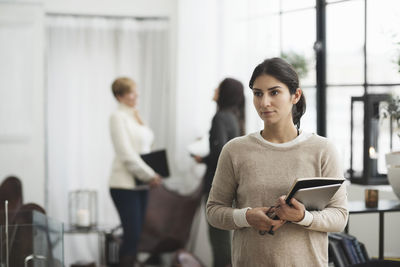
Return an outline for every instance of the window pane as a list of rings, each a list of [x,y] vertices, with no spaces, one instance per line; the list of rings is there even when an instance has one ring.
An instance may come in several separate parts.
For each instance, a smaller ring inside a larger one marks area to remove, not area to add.
[[[248,61],[251,62],[251,70],[258,64],[263,60],[268,57],[276,56],[279,52],[279,15],[268,15],[270,16],[259,17],[251,19],[247,22],[247,34],[242,37],[247,37],[248,46],[249,48],[247,52],[249,59]],[[235,56],[243,54],[243,51],[237,51],[237,54]],[[234,36],[235,30],[233,27],[232,32]],[[228,39],[227,43],[230,41]]]
[[[363,87],[327,87],[327,137],[334,143],[337,149],[345,172],[350,168],[350,132],[351,110],[351,96],[361,96],[365,93]],[[363,149],[363,139],[361,138],[363,135],[363,107],[357,107],[357,112],[353,112],[354,116],[353,149],[353,169],[356,171],[362,171],[363,169],[362,161]]]
[[[316,125],[316,89],[314,88],[301,88],[303,89],[303,93],[306,99],[306,111],[304,115],[303,116],[302,115],[300,128],[308,132],[316,133],[317,130]]]
[[[316,81],[315,62],[315,54],[313,48],[314,43],[316,39],[316,28],[315,9],[307,10],[282,14],[282,27],[281,38],[282,42],[281,45],[283,53],[289,54],[293,53],[300,56],[306,60],[308,72],[304,77],[300,77],[300,81],[303,86],[308,85],[315,86]]]
[[[232,3],[238,2],[239,1],[242,5],[246,5],[248,14],[250,17],[259,16],[264,16],[274,14],[279,14],[280,8],[280,2],[276,0],[254,0],[250,1],[236,0],[235,1],[229,0],[224,0],[225,4],[224,5],[228,7],[232,5]],[[246,7],[240,6],[240,9],[238,13],[243,19],[245,13],[243,9]]]
[[[355,0],[347,2],[339,3],[326,6],[326,14],[327,23],[326,27],[327,49],[327,84],[362,84],[364,81],[364,59],[363,55],[364,37],[364,1]]]
[[[295,9],[310,8],[315,7],[316,3],[315,0],[281,0],[282,6],[282,11],[297,10]]]
[[[400,78],[399,67],[396,62],[398,61],[400,54],[400,1],[396,0],[368,0],[367,15],[368,20],[367,31],[367,61],[368,83],[400,83]]]
[[[400,86],[369,86],[371,87],[367,87],[368,94],[386,94],[399,95],[400,93]]]

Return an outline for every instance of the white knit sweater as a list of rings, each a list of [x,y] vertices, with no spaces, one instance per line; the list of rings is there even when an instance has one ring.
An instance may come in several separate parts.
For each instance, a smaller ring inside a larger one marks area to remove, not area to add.
[[[153,132],[147,127],[138,123],[134,116],[134,110],[124,104],[120,104],[115,112],[110,116],[110,131],[115,153],[109,184],[110,188],[129,189],[134,189],[136,186],[134,176],[143,181],[150,181],[155,174],[154,170],[150,167],[141,159],[140,154],[148,153],[151,151],[151,147],[154,137]]]

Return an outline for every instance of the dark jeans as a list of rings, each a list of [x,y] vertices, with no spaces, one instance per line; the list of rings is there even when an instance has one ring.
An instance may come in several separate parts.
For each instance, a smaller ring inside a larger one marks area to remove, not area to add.
[[[121,258],[125,256],[129,256],[136,257],[137,251],[137,247],[139,240],[145,215],[147,202],[148,192],[147,190],[136,190],[114,189],[110,189],[111,196],[119,214],[119,215],[123,230],[123,242],[120,248],[119,254]]]
[[[231,264],[231,238],[230,231],[218,229],[208,224],[209,238],[211,245],[213,257],[213,267],[224,267]],[[205,194],[205,203],[207,203],[208,198],[208,194]]]

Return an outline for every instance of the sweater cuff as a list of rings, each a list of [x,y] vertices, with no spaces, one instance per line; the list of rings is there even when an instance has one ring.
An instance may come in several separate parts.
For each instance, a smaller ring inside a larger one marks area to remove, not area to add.
[[[313,216],[309,211],[305,210],[305,214],[303,219],[301,221],[297,222],[293,222],[293,223],[307,227],[310,226],[313,220]]]
[[[235,209],[233,212],[233,218],[234,222],[237,227],[250,227],[250,224],[247,222],[246,215],[247,210],[252,209],[249,207],[241,209]]]
[[[147,170],[145,176],[139,177],[138,175],[136,178],[143,182],[147,183],[149,182],[155,177],[156,173],[153,169],[149,168],[149,170]]]

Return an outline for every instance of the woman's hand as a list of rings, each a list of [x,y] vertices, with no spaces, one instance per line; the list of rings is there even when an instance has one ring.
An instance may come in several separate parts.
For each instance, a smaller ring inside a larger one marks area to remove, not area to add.
[[[140,125],[144,125],[144,124],[143,120],[142,120],[138,110],[135,108],[134,111],[134,116],[137,121]]]
[[[246,219],[249,224],[253,227],[259,230],[265,231],[269,231],[271,228],[272,225],[273,227],[272,231],[275,231],[281,227],[285,222],[284,220],[274,220],[270,218],[266,215],[267,211],[271,208],[265,207],[258,207],[251,209],[247,210],[246,215]],[[272,207],[271,212],[275,211]]]
[[[197,163],[203,163],[203,158],[199,156],[195,155],[192,156]]]
[[[283,220],[295,222],[299,222],[300,221],[304,218],[305,214],[305,208],[303,204],[295,199],[296,198],[292,198],[290,202],[291,205],[286,204],[285,199],[286,196],[281,196],[278,200],[277,207],[275,208],[275,212],[278,217]]]
[[[149,186],[152,188],[156,187],[162,184],[162,179],[160,175],[158,174],[157,173],[151,181],[150,179]]]

